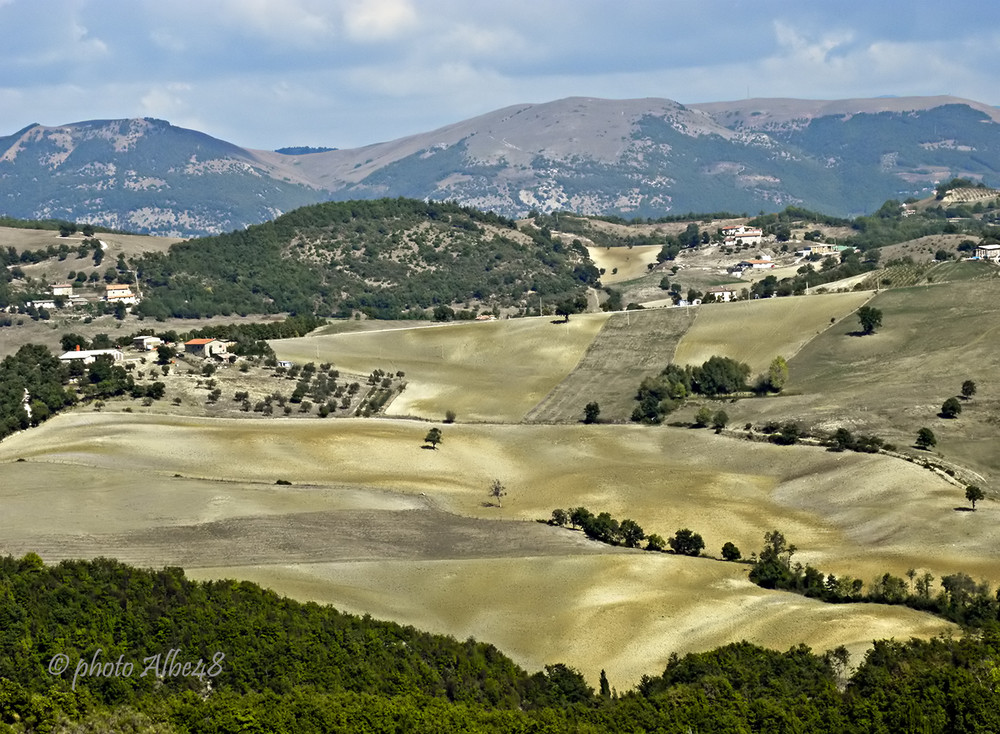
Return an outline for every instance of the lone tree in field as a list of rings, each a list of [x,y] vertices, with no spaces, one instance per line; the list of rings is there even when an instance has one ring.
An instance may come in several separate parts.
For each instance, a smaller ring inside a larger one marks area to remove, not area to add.
[[[969,380],[965,380],[962,385],[961,390],[961,394],[965,399],[969,399],[976,394],[977,389],[975,381]]]
[[[985,495],[982,489],[975,485],[970,485],[966,488],[965,495],[966,499],[970,501],[972,505],[972,510],[975,511],[975,506],[976,502],[984,499]]]
[[[585,413],[584,422],[587,424],[592,424],[597,422],[600,412],[600,405],[596,402],[591,402],[585,405]]]
[[[962,411],[962,406],[959,400],[955,397],[951,397],[946,400],[942,406],[941,415],[946,418],[952,419],[956,418]]]
[[[918,432],[915,444],[919,449],[928,450],[936,445],[936,438],[932,430],[926,427],[922,427]]]
[[[502,497],[506,496],[507,492],[506,488],[499,479],[494,479],[491,483],[488,495],[496,500],[497,507],[502,507],[502,502],[501,504]]]
[[[428,432],[424,439],[424,442],[431,445],[432,449],[436,449],[437,444],[443,441],[441,429],[433,426]]]
[[[726,542],[721,551],[723,559],[727,561],[737,561],[741,559],[741,553],[738,547],[731,542]]]
[[[875,329],[882,326],[882,314],[881,310],[866,305],[861,307],[857,312],[863,335],[869,335],[874,333]]]

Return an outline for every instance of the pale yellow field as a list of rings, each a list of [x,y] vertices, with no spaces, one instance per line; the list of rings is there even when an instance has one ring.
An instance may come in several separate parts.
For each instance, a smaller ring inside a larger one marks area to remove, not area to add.
[[[766,370],[773,358],[779,355],[789,359],[808,342],[836,322],[849,315],[873,296],[868,292],[811,295],[806,297],[763,299],[722,304],[700,305],[694,324],[681,339],[675,353],[675,361],[680,364],[700,364],[715,354],[746,362],[756,372]]]
[[[803,640],[819,648],[844,644],[860,647],[876,637],[926,635],[946,628],[937,620],[899,608],[827,606],[785,593],[758,590],[743,579],[747,566],[615,549],[588,541],[580,533],[531,523],[558,507],[582,506],[637,520],[648,531],[668,536],[682,526],[701,532],[712,555],[728,540],[748,554],[760,548],[763,531],[778,527],[803,550],[795,557],[827,571],[870,579],[888,570],[901,576],[910,566],[941,574],[962,570],[997,581],[993,508],[956,514],[952,487],[912,465],[882,457],[744,442],[698,431],[634,426],[458,425],[444,427],[444,441],[436,451],[420,448],[427,424],[403,420],[186,419],[122,414],[65,414],[0,443],[1,553],[38,549],[46,559],[107,553],[144,566],[183,565],[199,577],[230,576],[260,581],[282,592],[457,635],[488,639],[528,666],[561,660],[593,674],[604,666],[625,689],[644,673],[656,673],[672,650],[705,649],[743,638],[782,649]],[[502,509],[489,506],[486,488],[497,477],[510,489]],[[290,487],[274,486],[278,478],[295,483]]]
[[[377,368],[406,372],[407,389],[389,405],[387,414],[442,420],[449,409],[455,411],[459,421],[517,422],[574,368],[608,317],[608,313],[574,315],[568,323],[553,323],[554,317],[519,319],[307,337],[270,342],[279,359],[299,362],[331,362],[340,368],[367,373]]]
[[[663,247],[657,245],[621,247],[612,248],[592,246],[587,247],[591,259],[599,269],[604,268],[605,272],[601,277],[602,284],[609,285],[641,277],[649,273],[648,264],[657,262],[657,256]],[[617,267],[617,273],[611,272]]]
[[[643,675],[661,674],[671,653],[702,651],[744,639],[783,651],[806,640],[817,652],[845,644],[857,665],[873,639],[927,637],[954,629],[953,625],[906,608],[875,605],[828,605],[788,593],[765,591],[745,580],[745,565],[638,553],[632,554],[530,558],[496,558],[454,561],[409,561],[301,564],[265,567],[201,568],[188,572],[194,579],[238,578],[251,580],[298,599],[329,603],[343,610],[414,625],[425,630],[493,643],[530,671],[561,661],[578,668],[593,683],[605,669],[611,684],[621,692],[635,686]]]
[[[532,520],[547,517],[553,508],[579,506],[635,519],[648,531],[667,536],[685,525],[701,532],[712,554],[730,540],[747,552],[759,549],[763,532],[778,527],[801,548],[800,558],[830,571],[868,578],[881,570],[901,574],[911,566],[949,573],[960,569],[1000,582],[1000,553],[991,534],[993,507],[987,503],[977,513],[955,513],[956,488],[915,465],[888,457],[746,442],[695,430],[636,426],[445,425],[438,450],[420,448],[428,424],[402,420],[172,419],[164,416],[90,414],[64,415],[0,443],[0,462],[18,459],[68,464],[64,486],[72,487],[73,464],[115,472],[127,466],[149,478],[180,476],[215,481],[273,484],[278,479],[327,488],[360,487],[426,495],[436,508],[468,517]],[[492,478],[500,478],[511,491],[502,509],[487,506],[487,488]]]

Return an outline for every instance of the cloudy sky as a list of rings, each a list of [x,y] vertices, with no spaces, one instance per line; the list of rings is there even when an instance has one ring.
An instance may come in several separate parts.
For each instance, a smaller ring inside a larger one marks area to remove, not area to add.
[[[503,0],[496,2],[449,0],[0,0],[0,136],[12,133],[31,123],[54,125],[82,120],[150,116],[200,130],[246,147],[268,149],[289,145],[354,147],[425,131],[512,104],[549,101],[569,96],[621,98],[664,97],[687,103],[762,97],[834,98],[949,94],[1000,105],[1000,4],[993,1],[863,0]]]

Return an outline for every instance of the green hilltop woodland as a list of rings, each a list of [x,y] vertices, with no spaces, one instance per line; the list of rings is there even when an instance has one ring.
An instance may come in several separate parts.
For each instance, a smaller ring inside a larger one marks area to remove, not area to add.
[[[634,690],[615,692],[603,674],[596,693],[577,671],[559,663],[529,674],[491,645],[421,632],[414,628],[341,613],[330,607],[293,601],[244,581],[192,582],[177,568],[144,571],[110,559],[64,561],[47,567],[36,554],[0,557],[0,729],[1,733],[130,731],[210,733],[247,732],[427,732],[535,732],[808,732],[838,734],[889,732],[983,732],[1000,730],[1000,641],[995,624],[957,639],[878,641],[857,670],[847,678],[848,653],[842,648],[818,656],[802,645],[778,653],[741,641],[709,652],[672,657],[662,674],[645,676]]]
[[[515,221],[455,204],[396,199],[310,205],[245,230],[173,245],[168,254],[147,254],[136,263],[145,296],[137,311],[153,318],[287,312],[347,317],[359,311],[375,318],[430,318],[434,307],[487,300],[491,307],[526,307],[537,295],[547,300],[579,297],[587,285],[595,284],[600,275],[582,246],[564,246],[545,229],[530,227],[519,233]]]
[[[473,304],[482,309],[512,308],[521,314],[534,313],[539,295],[547,305],[578,302],[587,286],[599,286],[600,274],[578,240],[568,245],[552,233],[577,234],[603,247],[660,244],[659,262],[672,261],[684,250],[718,238],[718,232],[698,226],[730,214],[684,215],[689,227],[675,235],[610,231],[593,226],[598,219],[624,225],[675,222],[677,217],[644,220],[537,213],[519,231],[515,221],[455,204],[397,198],[313,205],[299,209],[272,221],[227,234],[191,240],[173,246],[167,254],[153,253],[112,265],[102,265],[100,250],[86,251],[87,239],[77,247],[77,258],[95,257],[89,282],[131,282],[131,268],[137,269],[145,298],[135,312],[155,318],[286,312],[344,317],[363,312],[373,318],[452,318],[455,305],[470,304],[456,315],[471,318]],[[760,297],[796,295],[825,283],[878,269],[882,247],[929,235],[964,234],[986,243],[1000,242],[1000,198],[955,204],[941,201],[950,189],[978,187],[969,180],[955,179],[938,187],[937,200],[904,217],[901,202],[890,199],[872,214],[848,220],[796,207],[749,220],[782,243],[790,239],[792,227],[831,226],[849,227],[853,233],[837,242],[849,247],[838,255],[803,264],[796,275],[780,281],[772,275],[752,285],[752,294]],[[48,296],[48,282],[26,276],[20,266],[73,254],[67,244],[34,251],[0,250],[0,307],[11,307],[34,318],[48,318],[26,304]],[[80,225],[54,220],[38,225],[75,231]],[[91,304],[91,312],[102,313],[110,308],[104,303]],[[0,220],[6,226],[28,226],[22,220]],[[0,326],[11,324],[11,315],[0,315]],[[971,250],[975,243],[971,239],[959,249]],[[88,277],[81,268],[76,280]]]

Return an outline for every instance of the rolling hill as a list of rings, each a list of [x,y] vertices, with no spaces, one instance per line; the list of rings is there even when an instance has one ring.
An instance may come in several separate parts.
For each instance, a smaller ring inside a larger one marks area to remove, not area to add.
[[[667,99],[616,100],[577,98],[508,107],[432,131],[358,148],[293,154],[251,150],[152,118],[80,122],[52,127],[33,125],[0,140],[0,213],[23,218],[63,218],[140,232],[179,236],[220,233],[270,219],[299,206],[324,201],[404,196],[455,201],[515,217],[532,210],[651,217],[694,211],[775,211],[791,204],[842,215],[873,211],[883,200],[927,193],[936,181],[961,176],[1000,185],[1000,112],[981,103],[950,97],[831,101],[751,100],[685,106]]]

